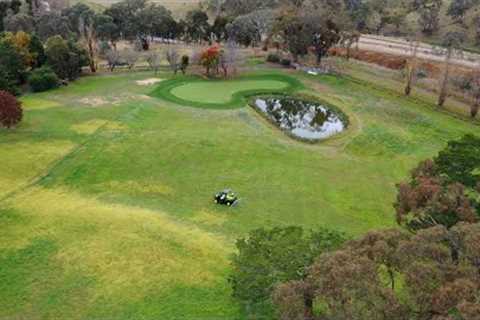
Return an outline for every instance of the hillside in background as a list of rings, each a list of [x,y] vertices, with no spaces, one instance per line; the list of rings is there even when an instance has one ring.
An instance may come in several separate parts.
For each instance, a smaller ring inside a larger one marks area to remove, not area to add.
[[[158,3],[162,5],[171,10],[174,16],[182,16],[189,10],[198,6],[198,4],[202,2],[202,0],[149,0],[152,2]],[[70,0],[72,5],[77,2],[85,3],[91,5],[92,8],[97,9],[101,7],[107,7],[114,3],[119,2],[119,0]]]

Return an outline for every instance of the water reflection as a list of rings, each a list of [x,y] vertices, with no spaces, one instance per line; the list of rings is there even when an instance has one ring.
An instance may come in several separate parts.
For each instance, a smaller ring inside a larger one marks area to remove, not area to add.
[[[326,138],[343,131],[347,125],[342,120],[340,115],[335,111],[326,106],[320,104],[316,102],[302,100],[290,97],[274,97],[262,98],[264,97],[255,99],[256,107],[262,111],[282,129],[288,131],[293,135],[302,139],[317,140]]]

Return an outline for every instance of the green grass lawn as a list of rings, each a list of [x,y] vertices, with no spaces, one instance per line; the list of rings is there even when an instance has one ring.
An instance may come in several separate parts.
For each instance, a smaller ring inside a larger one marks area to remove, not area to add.
[[[185,100],[194,101],[202,103],[219,103],[217,104],[227,103],[231,100],[234,93],[241,91],[253,90],[259,88],[267,90],[278,90],[285,89],[289,85],[283,82],[272,80],[266,80],[238,81],[234,80],[230,81],[217,82],[208,82],[208,81],[192,83],[188,83],[175,88],[170,92],[174,95]]]
[[[187,106],[221,109],[242,108],[246,105],[248,96],[264,93],[286,93],[295,91],[303,87],[301,83],[296,79],[285,75],[276,73],[277,74],[257,74],[228,79],[207,80],[202,78],[189,76],[177,78],[165,81],[155,88],[150,94],[154,97],[161,98],[168,101]]]
[[[0,274],[0,318],[49,319],[192,319],[207,318],[240,319],[242,315],[231,295],[227,280],[229,255],[233,252],[235,239],[258,227],[300,225],[310,228],[324,226],[344,231],[353,237],[371,229],[394,226],[392,203],[395,196],[395,186],[419,160],[434,155],[450,140],[479,129],[474,125],[435,111],[432,105],[375,88],[362,82],[326,76],[310,76],[294,73],[289,74],[306,85],[303,91],[342,108],[350,118],[351,125],[345,134],[318,144],[306,144],[292,140],[249,108],[223,109],[194,108],[148,96],[154,88],[135,84],[137,80],[152,78],[151,73],[133,73],[82,78],[68,87],[24,97],[25,119],[18,129],[0,132]],[[229,186],[239,193],[241,201],[237,208],[229,209],[213,205],[212,193]],[[223,103],[234,90],[229,82],[212,83]],[[186,90],[188,100],[196,97]]]

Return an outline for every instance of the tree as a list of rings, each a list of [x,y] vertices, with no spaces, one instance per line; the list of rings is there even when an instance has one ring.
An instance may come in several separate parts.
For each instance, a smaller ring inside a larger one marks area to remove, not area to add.
[[[305,279],[283,282],[275,287],[273,298],[281,319],[342,319],[417,320],[474,319],[478,316],[480,287],[480,224],[467,224],[461,223],[448,230],[442,226],[422,230],[415,234],[403,233],[397,230],[386,230],[372,232],[357,240],[350,242],[337,250],[321,254],[308,269]],[[302,301],[305,295],[312,297],[314,314]],[[391,279],[397,279],[402,285],[401,289],[392,286]],[[384,274],[390,270],[393,275],[389,277],[390,281],[384,281]]]
[[[396,254],[397,251],[402,242],[408,240],[408,235],[401,230],[393,229],[377,231],[371,231],[361,238],[350,242],[350,247],[360,256],[368,257],[368,258],[376,263],[376,264],[384,266],[386,272],[388,276],[389,282],[388,287],[395,291],[396,287],[396,283],[397,275],[400,271],[399,264],[399,258]]]
[[[253,12],[256,10],[269,9],[273,8],[278,5],[279,2],[275,0],[225,0],[221,7],[224,12],[229,16],[238,16],[248,14]]]
[[[160,54],[158,52],[152,51],[146,55],[146,60],[151,70],[153,70],[157,75],[159,68],[160,68],[162,59]]]
[[[28,82],[33,92],[40,92],[49,90],[58,87],[59,83],[58,77],[51,68],[46,66],[46,67],[37,68],[31,73],[28,79]]]
[[[232,20],[226,17],[217,15],[211,28],[211,32],[215,35],[216,41],[220,42],[224,41],[228,38],[227,27],[227,26],[231,21]]]
[[[120,55],[122,59],[127,65],[129,70],[130,70],[134,67],[138,60],[140,55],[138,51],[131,49],[126,49],[122,51]]]
[[[220,56],[220,50],[218,46],[213,46],[202,52],[200,59],[200,63],[204,68],[205,66],[206,74],[207,76],[211,76],[211,71],[213,70],[218,73],[219,62]]]
[[[265,40],[265,46],[266,46],[270,37],[274,20],[274,11],[267,9],[262,10],[257,10],[248,14],[236,17],[227,27],[227,33],[229,39],[246,46],[256,46],[263,40]]]
[[[413,231],[438,225],[442,225],[450,228],[459,222],[463,221],[472,223],[477,221],[478,219],[475,209],[471,200],[468,196],[464,186],[460,183],[456,182],[448,182],[439,175],[439,169],[435,163],[431,160],[427,160],[419,165],[412,173],[410,182],[401,183],[397,185],[398,192],[395,204],[397,222],[402,225]]]
[[[32,56],[33,60],[33,62],[31,66],[33,69],[40,67],[46,62],[46,57],[44,47],[42,43],[38,37],[35,34],[31,36],[29,47],[29,50]]]
[[[22,3],[21,2],[20,0],[3,0],[5,1],[0,1],[0,32],[4,31],[4,18],[11,14],[15,15],[18,14]]]
[[[13,95],[8,92],[4,91],[0,91],[0,126],[4,127],[9,128],[16,126],[22,119],[23,115],[23,111],[20,103]]]
[[[89,61],[86,52],[76,46],[73,42],[64,40],[61,36],[55,36],[48,39],[45,44],[45,51],[47,58],[47,63],[61,79],[65,79],[74,80],[80,75],[82,66],[88,65]]]
[[[4,81],[3,89],[6,89],[6,86],[10,87],[23,83],[26,77],[26,66],[23,58],[10,41],[0,38],[0,70],[2,70],[3,77]]]
[[[455,22],[460,23],[464,23],[465,16],[469,9],[471,9],[474,5],[476,1],[474,0],[453,0],[450,4],[447,11],[447,15],[451,17]]]
[[[67,39],[71,32],[67,17],[63,16],[56,12],[48,12],[41,15],[36,18],[35,25],[36,33],[42,41],[46,41],[49,37],[60,36],[65,39]]]
[[[325,23],[316,23],[318,17],[312,16],[314,17],[310,17],[310,28],[312,35],[312,44],[316,58],[318,64],[320,64],[322,59],[328,52],[331,47],[339,42],[341,38],[339,29],[335,23],[331,20],[326,20]]]
[[[16,33],[7,32],[3,34],[2,40],[12,45],[12,46],[17,52],[21,57],[25,66],[30,67],[35,64],[34,58],[30,51],[31,36],[23,31],[20,31]]]
[[[196,9],[188,12],[186,16],[186,32],[187,36],[190,41],[198,42],[203,40],[205,41],[209,40],[210,34],[210,26],[208,22],[208,15],[200,9]]]
[[[439,152],[438,156],[434,159],[438,172],[447,179],[448,182],[453,183],[458,182],[472,189],[478,186],[480,179],[479,168],[480,170],[480,138],[471,134],[467,134],[458,140],[450,141],[445,149]]]
[[[223,9],[223,6],[227,0],[209,0],[207,5],[209,10],[214,12],[215,19],[217,19],[220,15]]]
[[[127,39],[132,40],[136,38],[139,24],[138,23],[138,16],[141,11],[146,7],[146,0],[123,0],[122,2],[115,3],[105,10],[104,15],[109,16],[113,19],[113,24],[117,26],[119,33],[123,35]]]
[[[96,70],[97,48],[96,18],[95,12],[86,5],[82,3],[78,3],[73,6],[63,11],[63,15],[67,17],[69,22],[70,28],[77,33],[88,55],[90,71],[95,74]]]
[[[440,50],[445,57],[444,72],[443,76],[441,80],[440,91],[437,105],[442,108],[448,96],[448,87],[450,76],[451,60],[461,47],[462,44],[465,39],[465,33],[456,31],[451,31],[446,34],[444,38],[443,44],[445,48]]]
[[[221,49],[219,60],[220,67],[222,68],[224,75],[225,78],[227,78],[229,72],[235,72],[236,70],[236,66],[238,55],[237,49],[235,44],[233,41],[229,41],[226,46],[222,51]]]
[[[113,17],[103,14],[99,14],[95,16],[95,27],[98,38],[103,41],[108,41],[113,48],[116,49],[116,44],[120,39],[120,31],[118,26],[114,22]]]
[[[411,173],[411,181],[397,184],[398,192],[395,205],[398,223],[404,225],[411,230],[415,230],[432,227],[439,224],[449,228],[460,222],[474,223],[479,220],[478,211],[474,208],[477,206],[478,190],[480,176],[477,172],[480,168],[480,138],[470,134],[458,140],[449,142],[446,148],[440,152],[433,160],[429,159],[420,163]]]
[[[15,83],[11,78],[10,74],[7,72],[5,67],[1,66],[0,67],[0,91],[5,91],[10,93],[16,96],[19,92],[19,90]]]
[[[361,34],[358,32],[354,30],[345,30],[340,33],[339,38],[340,36],[340,43],[346,50],[346,58],[347,62],[350,59],[351,55],[351,49],[353,45],[359,41]]]
[[[183,55],[181,59],[180,69],[184,75],[185,74],[186,74],[187,69],[190,63],[190,59],[188,55]]]
[[[308,54],[308,49],[312,43],[312,33],[310,29],[309,30],[310,25],[304,21],[301,17],[297,16],[292,17],[286,17],[282,20],[283,28],[282,26],[283,36],[284,40],[289,52],[291,53],[295,62],[297,62],[299,57]]]
[[[245,15],[246,16],[240,16],[236,18],[230,23],[226,27],[227,34],[230,41],[234,41],[242,45],[247,46],[254,46],[261,41],[261,36],[258,30],[252,22],[249,16]]]
[[[116,50],[108,50],[106,53],[105,57],[107,61],[110,71],[113,72],[115,68],[115,67],[119,65],[121,61],[121,57],[119,52]]]
[[[473,119],[477,116],[478,112],[480,109],[480,69],[477,68],[473,73],[470,79],[469,80],[468,87],[467,89],[471,98],[470,114],[472,119]]]
[[[33,33],[34,31],[34,18],[31,16],[27,14],[23,13],[17,13],[19,14],[11,15],[7,16],[4,20],[5,28],[6,31],[14,32],[23,31],[29,33]]]
[[[304,279],[307,274],[307,268],[317,256],[324,252],[338,248],[345,240],[343,234],[325,229],[314,232],[306,232],[300,227],[287,227],[285,228],[275,228],[270,230],[260,229],[250,232],[248,237],[239,239],[236,244],[238,253],[234,255],[232,262],[232,273],[229,279],[233,289],[233,296],[252,312],[264,312],[269,309],[271,302],[270,297],[277,283]],[[305,296],[305,305],[311,305],[310,297]]]
[[[413,10],[419,12],[419,23],[422,27],[422,32],[427,35],[431,35],[438,30],[439,26],[439,19],[441,8],[442,8],[443,0],[413,0],[412,7],[413,5]]]
[[[175,48],[168,48],[165,54],[167,62],[168,62],[171,69],[174,73],[175,74],[177,74],[178,70],[179,70],[180,66],[179,62],[180,56],[178,52]]]
[[[138,16],[134,25],[137,37],[141,42],[144,50],[149,50],[149,38],[153,36],[164,37],[171,37],[173,19],[170,12],[165,7],[155,4],[148,4],[147,6],[139,11],[137,15]]]

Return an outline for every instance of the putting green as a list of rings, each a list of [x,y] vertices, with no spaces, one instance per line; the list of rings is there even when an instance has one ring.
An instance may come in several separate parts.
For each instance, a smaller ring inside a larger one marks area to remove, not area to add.
[[[192,101],[196,101],[202,103],[211,103],[222,104],[227,103],[232,99],[232,95],[240,91],[248,91],[260,88],[264,89],[275,90],[286,89],[289,85],[286,83],[281,81],[265,80],[247,80],[245,81],[238,81],[206,82],[188,83],[172,89],[171,93],[179,98]]]
[[[211,108],[236,108],[245,106],[246,102],[245,98],[252,95],[267,93],[290,93],[302,87],[301,83],[295,79],[284,75],[276,74],[247,76],[230,80],[207,80],[196,77],[185,77],[173,79],[160,84],[151,94],[152,96],[162,98],[169,101],[188,106]]]

